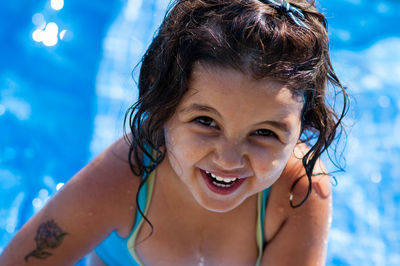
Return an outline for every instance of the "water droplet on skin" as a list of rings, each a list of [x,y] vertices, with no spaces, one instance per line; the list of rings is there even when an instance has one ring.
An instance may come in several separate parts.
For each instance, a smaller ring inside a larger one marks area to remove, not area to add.
[[[127,193],[130,194],[131,194],[131,190],[128,190]]]
[[[134,206],[130,206],[129,209],[132,210],[134,209]]]
[[[88,212],[88,216],[93,216],[93,212]]]
[[[200,266],[204,266],[204,257],[201,256],[199,262],[198,266],[199,265]]]
[[[273,167],[277,167],[279,165],[279,161],[278,160],[274,160],[273,162],[272,160],[272,165]]]

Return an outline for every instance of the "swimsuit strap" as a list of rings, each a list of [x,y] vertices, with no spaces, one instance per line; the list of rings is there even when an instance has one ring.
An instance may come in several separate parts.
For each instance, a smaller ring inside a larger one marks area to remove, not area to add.
[[[151,194],[149,195],[148,195],[150,179],[151,179],[151,186],[150,193],[152,192],[152,188],[154,181],[154,176],[151,175],[156,171],[153,171],[153,172],[149,174],[145,172],[144,173],[141,179],[145,179],[148,175],[148,179],[143,185],[139,192],[138,198],[138,202],[139,206],[137,206],[135,224],[132,231],[134,231],[139,225],[143,218],[141,213],[138,210],[140,206],[140,209],[144,211],[142,212],[146,215],[146,208],[148,203],[148,199],[151,198]],[[150,158],[145,154],[147,153],[143,153],[143,162],[144,166],[149,167],[152,165]],[[150,154],[149,148],[146,147],[146,149]]]
[[[143,265],[144,265],[139,258],[136,253],[135,248],[137,237],[144,220],[140,213],[137,212],[136,218],[136,222],[133,230],[132,233],[127,242],[127,248],[138,264]],[[149,208],[153,190],[154,184],[155,171],[153,171],[150,175],[148,180],[146,183],[146,187],[142,188],[141,192],[143,191],[143,193],[139,193],[140,198],[140,194],[144,194],[146,198],[145,199],[145,204],[144,214],[146,215]]]
[[[262,192],[262,199],[261,216],[261,229],[264,234],[265,217],[266,205],[268,198],[270,190],[270,187],[266,189]],[[263,245],[265,244],[264,242]]]
[[[266,243],[264,239],[264,234],[265,214],[266,204],[269,194],[270,188],[268,188],[258,194],[258,199],[257,203],[258,215],[256,227],[256,240],[259,252],[258,258],[256,264],[256,265],[260,265],[264,249]]]
[[[138,204],[143,210],[144,215],[146,215],[151,201],[154,184],[155,174],[155,169],[149,176],[147,181],[139,192]],[[135,224],[133,228],[132,233],[127,242],[127,247],[132,256],[136,261],[140,265],[144,265],[139,258],[136,253],[135,248],[137,237],[144,220],[142,216],[138,210],[136,216]],[[150,159],[143,152],[144,165],[151,165]],[[147,175],[145,173],[144,177]],[[143,208],[144,205],[144,210]]]

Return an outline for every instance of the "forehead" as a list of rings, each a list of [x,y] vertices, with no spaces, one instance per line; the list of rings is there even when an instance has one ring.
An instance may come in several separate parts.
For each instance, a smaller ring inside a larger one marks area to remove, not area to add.
[[[239,71],[229,68],[213,66],[207,64],[195,63],[189,83],[189,89],[182,101],[181,104],[200,101],[209,104],[216,104],[222,108],[233,108],[239,110],[252,112],[254,115],[264,113],[282,113],[283,117],[286,113],[300,112],[303,105],[302,98],[295,96],[287,86],[282,82],[270,78],[256,79]]]

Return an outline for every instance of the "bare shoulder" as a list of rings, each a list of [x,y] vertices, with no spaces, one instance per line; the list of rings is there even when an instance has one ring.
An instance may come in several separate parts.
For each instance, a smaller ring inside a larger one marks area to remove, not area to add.
[[[133,174],[130,168],[128,159],[129,149],[129,144],[122,138],[120,138],[99,155],[72,179],[71,182],[81,182],[89,187],[89,189],[97,193],[108,193],[110,196],[113,195],[113,199],[123,198],[123,195],[133,193],[130,189],[135,189],[140,182],[139,178]],[[122,190],[126,193],[121,194]]]
[[[124,229],[127,221],[132,221],[132,216],[135,212],[135,200],[136,192],[140,183],[140,179],[132,173],[128,161],[129,145],[124,138],[120,138],[92,161],[73,178],[71,180],[71,186],[75,185],[77,193],[81,191],[93,205],[92,207],[94,211],[103,216],[108,216],[107,220],[110,221],[113,226],[120,234],[124,234]]]
[[[276,265],[291,265],[291,263],[305,265],[324,265],[327,235],[329,231],[331,215],[331,186],[329,176],[323,163],[319,159],[314,168],[312,179],[312,191],[306,202],[298,208],[291,208],[289,199],[292,197],[294,206],[299,203],[306,197],[309,186],[309,182],[304,168],[302,164],[302,159],[309,149],[305,144],[298,144],[288,162],[286,167],[277,182],[272,186],[266,212],[267,217],[265,223],[265,237],[268,243],[265,253],[264,261]],[[286,264],[282,260],[278,263],[274,260],[280,257],[287,258]]]
[[[106,237],[113,230],[122,230],[126,224],[133,220],[135,211],[134,205],[136,192],[140,179],[133,175],[128,164],[128,157],[129,145],[121,138],[114,143],[79,172],[59,191],[52,198],[43,208],[22,227],[4,251],[0,259],[0,265],[71,265],[84,256]]]

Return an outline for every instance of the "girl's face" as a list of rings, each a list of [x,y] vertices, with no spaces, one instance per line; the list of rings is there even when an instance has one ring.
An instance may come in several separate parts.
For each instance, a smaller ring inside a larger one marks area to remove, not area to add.
[[[188,189],[199,204],[206,209],[218,212],[225,212],[231,210],[239,205],[247,198],[269,187],[278,179],[294,149],[300,134],[300,116],[303,103],[294,97],[288,88],[282,83],[268,78],[256,80],[236,70],[209,66],[196,63],[189,84],[189,90],[182,99],[175,113],[166,123],[164,129],[166,144],[166,154],[167,160],[176,175],[180,180],[179,184]]]

